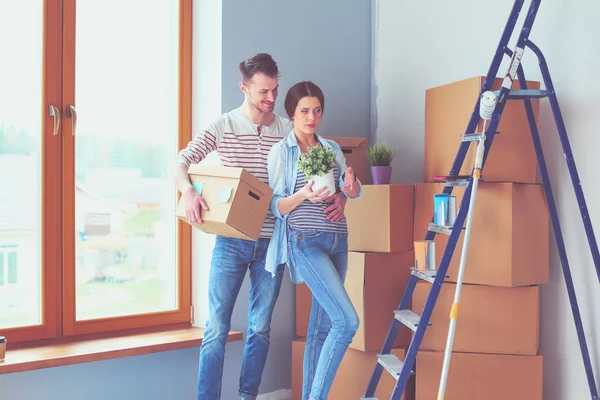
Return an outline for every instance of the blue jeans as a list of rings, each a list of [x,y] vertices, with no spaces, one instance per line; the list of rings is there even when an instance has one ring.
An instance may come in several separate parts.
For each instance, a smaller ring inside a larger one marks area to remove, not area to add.
[[[209,315],[200,352],[198,384],[198,400],[219,400],[221,393],[225,346],[231,323],[231,317],[236,299],[248,269],[250,270],[250,287],[249,294],[248,327],[242,362],[239,386],[240,397],[253,399],[257,396],[262,374],[266,361],[270,340],[269,336],[272,313],[281,287],[283,268],[279,268],[275,277],[265,270],[265,260],[269,239],[260,239],[256,242],[240,239],[217,236],[212,258],[209,280]]]
[[[348,266],[348,235],[321,231],[301,231],[289,230],[289,255],[313,295],[303,366],[303,400],[326,400],[342,359],[358,328],[359,319],[343,284]]]

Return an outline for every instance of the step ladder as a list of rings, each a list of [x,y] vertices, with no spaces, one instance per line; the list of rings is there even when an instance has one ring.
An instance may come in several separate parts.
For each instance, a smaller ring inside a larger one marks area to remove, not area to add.
[[[470,144],[479,141],[485,134],[485,148],[483,166],[490,150],[507,100],[521,100],[524,104],[541,175],[569,299],[592,400],[600,400],[581,318],[553,193],[532,106],[531,99],[547,98],[550,104],[574,189],[597,275],[600,283],[600,254],[572,152],[556,94],[543,52],[528,38],[542,0],[532,0],[516,44],[514,53],[507,47],[524,4],[524,0],[515,0],[480,93],[448,176],[456,177],[461,169]],[[468,213],[473,178],[448,179],[443,193],[451,194],[454,187],[467,185],[454,225],[440,228],[430,223],[424,240],[433,240],[436,234],[450,235],[437,271],[412,270],[410,278],[392,322],[364,396],[362,400],[376,400],[375,392],[384,369],[397,380],[390,400],[400,400],[410,375],[414,374],[413,367],[434,308]],[[490,90],[505,54],[512,59],[500,90],[495,91],[497,103],[488,128],[482,133],[474,133],[478,124],[481,94]],[[521,59],[526,48],[530,49],[538,58],[545,90],[528,90]],[[403,362],[391,353],[391,349],[402,324],[415,331]],[[421,280],[431,283],[430,291],[420,316],[408,309],[416,284]],[[510,90],[517,78],[521,90]]]

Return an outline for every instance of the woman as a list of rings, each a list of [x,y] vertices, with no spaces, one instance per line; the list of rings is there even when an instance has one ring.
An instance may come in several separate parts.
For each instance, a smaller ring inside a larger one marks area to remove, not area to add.
[[[271,149],[268,158],[268,172],[270,185],[274,190],[271,208],[277,218],[275,230],[267,252],[266,268],[274,274],[280,264],[288,263],[293,283],[306,283],[312,293],[312,304],[304,359],[303,378],[303,400],[326,400],[340,362],[358,328],[359,320],[345,289],[343,283],[348,268],[348,235],[345,217],[336,222],[329,222],[324,211],[327,205],[324,201],[330,194],[325,187],[316,191],[312,190],[313,181],[307,182],[305,174],[297,168],[300,153],[306,153],[310,147],[319,146],[333,149],[336,155],[334,174],[338,187],[350,198],[357,198],[362,194],[361,185],[350,168],[346,166],[346,160],[338,144],[318,136],[316,132],[324,111],[324,95],[320,88],[312,82],[300,82],[289,89],[285,101],[285,110],[295,126],[293,131]]]

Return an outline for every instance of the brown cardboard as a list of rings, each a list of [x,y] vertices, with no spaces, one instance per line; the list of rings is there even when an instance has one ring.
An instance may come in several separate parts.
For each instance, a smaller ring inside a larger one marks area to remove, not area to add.
[[[410,277],[410,268],[413,262],[414,253],[409,251],[401,253],[362,253],[350,252],[348,270],[344,285],[360,320],[359,328],[353,339],[350,347],[357,350],[368,351],[380,349],[386,337],[393,318],[393,311],[398,308],[404,289]],[[312,296],[307,285],[296,285],[296,334],[304,338],[307,334],[308,323],[312,301]],[[409,346],[412,332],[402,325],[395,342],[394,347]]]
[[[459,314],[452,351],[475,353],[494,353],[501,354],[534,355],[538,353],[539,341],[539,315],[540,309],[539,286],[509,288],[475,285],[462,285]],[[431,324],[427,329],[420,348],[424,350],[444,351],[449,328],[449,314],[457,284],[445,283],[442,287],[430,320]],[[420,282],[416,287],[413,296],[412,310],[420,316],[423,308],[431,287],[430,283]]]
[[[273,190],[267,185],[242,168],[237,168],[195,164],[190,166],[188,172],[192,183],[200,182],[204,183],[202,194],[210,210],[202,210],[203,224],[192,223],[193,226],[205,232],[223,236],[253,240],[258,239],[272,196]],[[227,202],[219,203],[219,194],[221,189],[232,188],[232,193]],[[176,216],[186,222],[184,203],[180,200],[176,212]]]
[[[361,198],[354,200],[347,200],[345,214],[347,219],[349,235],[349,251],[379,252],[399,252],[412,250],[413,244],[414,185],[363,185],[363,193]]]
[[[345,157],[348,166],[353,168],[356,176],[363,184],[367,184],[367,139],[362,137],[326,137],[326,139],[333,140],[340,146]]]
[[[338,400],[358,400],[365,394],[370,378],[377,361],[377,352],[364,352],[348,349],[337,372],[327,399]],[[292,341],[292,400],[302,400],[303,371],[303,360],[306,343],[304,339]],[[375,396],[380,399],[389,399],[396,383],[395,379],[388,373],[384,371],[376,391]],[[401,400],[414,400],[414,377],[410,377]],[[392,353],[403,361],[405,354],[405,349],[393,349]]]
[[[444,400],[542,400],[543,384],[543,359],[541,355],[526,356],[452,353]],[[416,394],[416,400],[430,400],[438,398],[439,386],[444,354],[440,352],[421,352],[417,355]]]
[[[543,284],[549,282],[549,222],[547,205],[542,186],[534,184],[484,183],[479,184],[474,211],[464,279],[465,283],[510,287]],[[423,240],[427,231],[427,223],[433,219],[433,195],[442,192],[444,185],[440,183],[425,183],[416,185],[415,233],[414,240]],[[461,234],[448,271],[449,281],[456,282],[464,234]],[[436,246],[436,266],[440,263],[448,239],[447,235],[437,234],[435,238]],[[456,197],[457,212],[466,188],[454,188],[453,193]]]
[[[477,76],[472,78],[426,90],[425,113],[425,141],[424,174],[426,182],[431,182],[436,175],[448,175],[470,118],[485,78]],[[524,107],[522,101],[507,101],[497,132],[501,133],[495,137],[483,171],[483,179],[489,182],[498,181],[536,183],[537,160]],[[476,144],[471,144],[460,174],[470,174],[475,160]],[[536,121],[539,113],[539,100],[531,100]],[[528,89],[540,89],[540,82],[528,81]],[[493,85],[493,91],[500,88],[502,79],[497,78]],[[484,127],[481,119],[478,132]],[[513,89],[519,89],[519,84],[515,83]]]

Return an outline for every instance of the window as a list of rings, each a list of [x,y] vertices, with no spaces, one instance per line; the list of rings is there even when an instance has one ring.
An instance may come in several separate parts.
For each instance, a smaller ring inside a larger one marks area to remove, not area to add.
[[[0,27],[0,36],[12,39],[0,41],[0,88],[0,187],[5,188],[0,195],[0,288],[17,287],[19,295],[0,291],[0,333],[13,342],[185,323],[190,321],[191,291],[191,230],[173,216],[178,194],[167,172],[173,155],[191,139],[191,0],[169,0],[153,2],[142,0],[27,0],[0,3],[0,14],[6,17]]]

